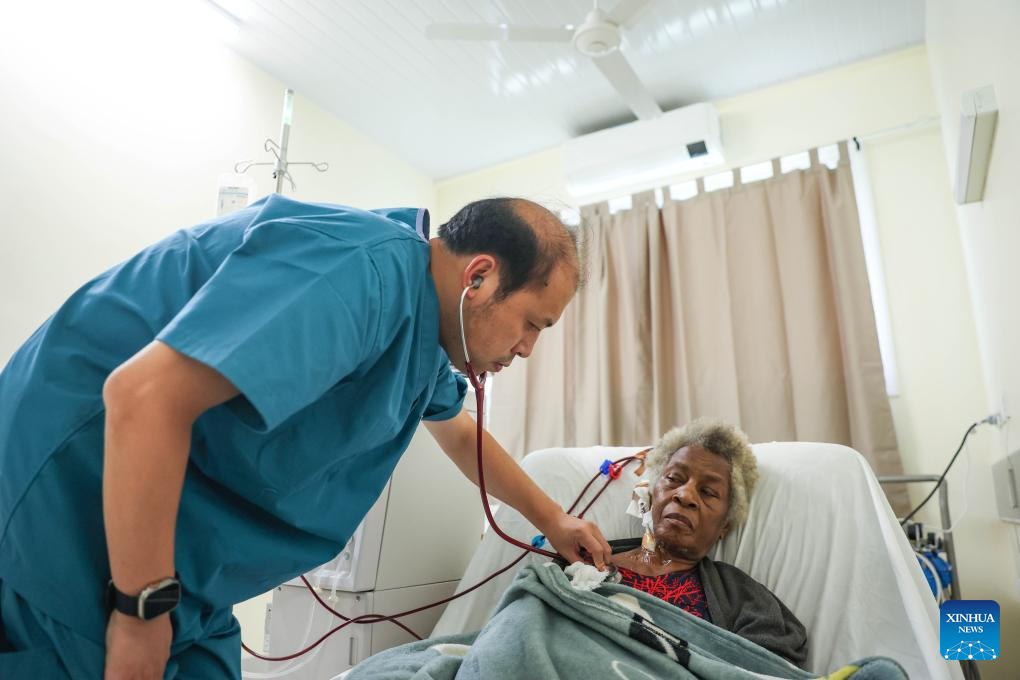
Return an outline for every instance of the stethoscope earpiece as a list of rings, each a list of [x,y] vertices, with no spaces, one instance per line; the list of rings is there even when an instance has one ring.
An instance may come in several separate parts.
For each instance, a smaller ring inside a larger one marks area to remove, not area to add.
[[[459,310],[460,332],[465,361],[470,367],[470,357],[468,351],[466,340],[464,317],[464,304],[467,294],[472,288],[476,288],[475,282],[479,282],[480,286],[480,277],[476,277],[471,286],[468,286],[463,289],[460,299]]]
[[[476,276],[472,278],[470,285],[464,288],[460,299],[459,312],[460,328],[462,344],[466,363],[470,365],[470,359],[467,347],[464,320],[464,304],[466,296],[469,290],[480,288],[483,282],[483,277]],[[484,373],[483,378],[484,381]]]

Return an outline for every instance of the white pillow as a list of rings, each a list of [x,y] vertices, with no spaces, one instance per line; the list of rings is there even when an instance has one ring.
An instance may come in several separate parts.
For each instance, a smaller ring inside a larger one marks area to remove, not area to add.
[[[963,678],[958,663],[943,661],[938,650],[938,610],[912,552],[868,464],[856,451],[839,445],[807,443],[775,443],[754,445],[760,473],[759,485],[752,494],[748,522],[719,543],[712,557],[735,565],[772,590],[803,622],[809,633],[808,669],[821,674],[868,655],[886,655],[898,661],[912,678]],[[605,459],[619,459],[645,447],[548,448],[525,457],[521,467],[555,500],[566,509]],[[490,617],[500,597],[517,572],[514,568],[471,594],[450,603],[433,632],[434,636],[478,630]],[[608,540],[640,536],[640,522],[624,512],[630,500],[636,464],[631,464],[585,515],[597,524]],[[513,560],[522,552],[488,531],[469,565],[459,588],[469,587]],[[515,510],[501,506],[494,519],[505,532],[528,543],[537,531]],[[601,480],[592,485],[588,499],[601,487]],[[526,560],[545,561],[531,555]]]

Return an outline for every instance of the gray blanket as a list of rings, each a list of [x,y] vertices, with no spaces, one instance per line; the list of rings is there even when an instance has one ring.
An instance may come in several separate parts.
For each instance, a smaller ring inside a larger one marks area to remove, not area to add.
[[[817,677],[743,638],[689,614],[650,595],[620,585],[603,585],[594,592],[575,590],[559,568],[552,563],[525,566],[505,594],[490,622],[478,633],[435,638],[388,650],[362,663],[351,672],[348,680],[549,680],[574,678],[604,680],[673,678],[712,680],[748,680],[765,677],[797,680]],[[841,670],[840,680],[904,680],[907,676],[893,660],[870,657]]]

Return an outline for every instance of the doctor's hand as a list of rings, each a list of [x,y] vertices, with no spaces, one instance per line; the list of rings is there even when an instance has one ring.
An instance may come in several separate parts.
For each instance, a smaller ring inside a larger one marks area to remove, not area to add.
[[[593,563],[601,572],[607,564],[612,564],[612,549],[598,528],[594,523],[561,512],[548,526],[542,528],[545,536],[557,551],[570,562],[583,561]],[[582,548],[587,555],[582,555]]]
[[[133,618],[114,610],[108,623],[106,638],[106,655],[104,680],[162,680],[169,658],[173,632],[170,617],[167,613],[149,621]]]

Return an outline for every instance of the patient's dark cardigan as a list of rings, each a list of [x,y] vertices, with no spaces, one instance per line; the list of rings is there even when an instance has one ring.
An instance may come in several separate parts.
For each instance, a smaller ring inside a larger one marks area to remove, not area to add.
[[[807,658],[808,646],[806,630],[801,622],[771,591],[735,566],[705,557],[698,563],[699,577],[705,591],[712,623],[738,635],[786,659],[803,668]],[[640,547],[640,538],[610,541],[614,554]]]

